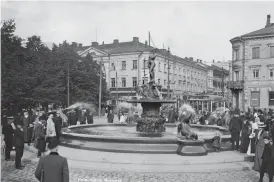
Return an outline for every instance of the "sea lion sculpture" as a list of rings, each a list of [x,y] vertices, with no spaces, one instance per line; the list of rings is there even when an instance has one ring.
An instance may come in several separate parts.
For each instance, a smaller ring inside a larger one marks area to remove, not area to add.
[[[192,116],[191,114],[188,118],[184,118],[184,116],[182,116],[180,117],[181,123],[178,125],[177,130],[178,134],[184,137],[188,140],[198,140],[198,135],[195,133],[191,131],[191,127],[189,123],[190,123],[190,119]]]

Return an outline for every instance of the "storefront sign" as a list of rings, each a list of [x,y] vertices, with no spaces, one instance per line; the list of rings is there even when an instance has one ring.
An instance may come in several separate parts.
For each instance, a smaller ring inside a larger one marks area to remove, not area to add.
[[[252,91],[251,94],[251,107],[259,107],[260,105],[260,92],[258,91]]]

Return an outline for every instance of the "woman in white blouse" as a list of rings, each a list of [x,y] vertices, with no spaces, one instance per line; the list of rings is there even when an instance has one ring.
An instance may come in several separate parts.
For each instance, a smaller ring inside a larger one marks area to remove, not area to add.
[[[46,132],[47,140],[49,143],[52,139],[53,138],[57,137],[56,136],[56,132],[55,125],[53,121],[53,114],[50,114],[47,121],[47,127]]]

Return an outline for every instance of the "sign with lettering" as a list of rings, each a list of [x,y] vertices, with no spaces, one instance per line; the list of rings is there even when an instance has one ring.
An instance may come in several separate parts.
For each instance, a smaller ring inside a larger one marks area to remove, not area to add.
[[[251,107],[259,107],[260,105],[260,92],[258,91],[254,91],[252,92],[251,93]]]

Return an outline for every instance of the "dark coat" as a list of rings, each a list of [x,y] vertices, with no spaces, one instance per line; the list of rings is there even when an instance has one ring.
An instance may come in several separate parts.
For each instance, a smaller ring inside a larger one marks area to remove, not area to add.
[[[12,149],[14,137],[14,131],[11,125],[9,124],[7,124],[3,126],[2,129],[2,133],[4,136],[4,140],[6,144],[6,150],[11,151]]]
[[[76,112],[72,112],[74,113],[71,113],[68,115],[69,125],[76,125],[77,123],[77,117]]]
[[[257,116],[259,117],[260,121],[261,122],[266,123],[265,119],[266,118],[262,115]]]
[[[174,110],[170,110],[169,112],[168,119],[169,124],[170,123],[174,123],[175,121],[175,115],[176,115]]]
[[[92,114],[88,114],[87,117],[87,123],[89,124],[93,124],[93,115]]]
[[[24,131],[24,138],[25,142],[27,142],[31,140],[32,136],[33,127],[30,127],[30,124],[34,124],[32,123],[32,119],[31,116],[26,117],[28,118],[23,117],[23,121],[24,125],[23,127]]]
[[[59,156],[59,154],[55,152],[51,152],[50,154],[41,158],[40,159],[37,167],[35,172],[35,176],[40,182],[41,178],[42,176],[43,178],[43,182],[69,182],[69,172],[67,159],[65,157]],[[43,176],[42,174],[43,171]]]
[[[56,135],[60,136],[61,132],[62,124],[62,118],[60,117],[55,117],[53,120],[53,121],[55,125],[55,127]]]
[[[40,152],[44,152],[45,150],[46,145],[45,136],[45,132],[44,125],[40,123],[37,123],[34,128],[33,134],[33,138],[35,146],[35,148],[39,150]]]
[[[229,128],[230,132],[240,132],[242,130],[243,122],[240,118],[241,117],[233,117],[230,122]]]
[[[23,117],[20,115],[18,115],[14,117],[14,124],[17,125],[18,123],[23,124]]]
[[[114,114],[109,112],[107,116],[108,120],[108,123],[113,123],[114,119]]]
[[[273,147],[270,143],[266,145],[265,145],[263,153],[261,158],[263,161],[267,161],[268,163],[267,171],[265,172],[272,171],[272,175],[274,172],[274,145]]]
[[[16,147],[24,147],[24,131],[22,131],[18,128],[16,128],[16,130],[14,132],[14,140],[15,138],[14,145]]]

